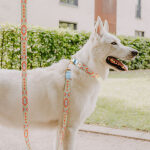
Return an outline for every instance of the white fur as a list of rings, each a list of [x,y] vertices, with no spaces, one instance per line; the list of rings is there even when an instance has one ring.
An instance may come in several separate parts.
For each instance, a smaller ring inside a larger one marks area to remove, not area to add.
[[[60,62],[56,63],[49,67],[45,68],[41,68],[28,71],[28,85],[29,107],[30,117],[31,123],[49,123],[53,121],[58,121],[60,129],[62,124],[63,95],[64,89],[65,71],[67,67],[69,63],[69,60],[61,60]],[[75,136],[79,127],[85,120],[93,111],[95,107],[98,95],[100,91],[100,85],[98,80],[90,77],[89,75],[72,64],[69,65],[72,72],[72,83],[71,98],[69,116],[69,122],[64,141],[63,146],[63,150],[74,150]],[[82,63],[86,64],[89,68],[91,70],[99,74],[103,79],[107,78],[109,71],[110,66],[106,62],[107,56],[114,56],[123,59],[130,59],[134,56],[131,55],[132,48],[126,47],[121,44],[118,38],[108,33],[109,27],[106,20],[104,25],[99,17],[95,26],[95,31],[91,35],[88,41],[81,50],[77,52],[74,56],[77,59]],[[19,125],[23,125],[22,113],[21,90],[21,72],[14,70],[0,70],[0,123],[4,124]],[[113,46],[109,43],[115,41],[119,44],[117,46]],[[97,29],[100,28],[100,31]]]

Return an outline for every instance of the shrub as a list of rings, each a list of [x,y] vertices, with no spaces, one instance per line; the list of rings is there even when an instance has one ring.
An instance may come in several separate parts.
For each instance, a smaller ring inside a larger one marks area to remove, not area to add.
[[[130,61],[126,62],[128,61],[125,62],[128,66],[130,70],[141,69],[150,69],[150,39],[143,38],[139,38],[138,36],[138,38],[119,36],[121,37],[119,37],[122,43],[126,46],[128,46],[136,49],[136,51],[137,49],[139,53],[138,55],[134,60]]]
[[[85,44],[88,39],[90,35],[90,33],[82,33],[84,32],[79,33],[77,32],[59,29],[55,30],[51,30],[40,28],[30,27],[28,30],[28,46],[27,50],[28,58],[28,69],[30,69],[38,67],[45,67],[50,65],[53,63],[58,61],[63,58],[68,58],[75,53]],[[15,69],[20,69],[21,67],[21,59],[20,55],[21,53],[20,49],[21,45],[20,36],[20,28],[19,26],[7,25],[2,25],[0,29],[0,67],[2,68]],[[135,69],[150,69],[150,41],[149,39],[145,39],[124,37],[120,36],[122,37],[119,37],[124,45],[130,46],[138,50],[139,50],[139,54],[137,58],[135,60],[128,62],[124,62],[130,67],[128,68],[132,70]]]
[[[28,45],[27,49],[28,61],[28,68],[45,67],[50,65],[53,63],[58,61],[63,58],[68,58],[81,48],[85,43],[89,37],[90,33],[77,33],[72,31],[62,30],[47,30],[45,29],[32,27],[28,29]],[[20,69],[21,65],[21,60],[20,56],[21,52],[20,49],[21,45],[20,36],[20,27],[16,26],[8,25],[2,25],[0,31],[0,67],[2,68],[15,69]]]

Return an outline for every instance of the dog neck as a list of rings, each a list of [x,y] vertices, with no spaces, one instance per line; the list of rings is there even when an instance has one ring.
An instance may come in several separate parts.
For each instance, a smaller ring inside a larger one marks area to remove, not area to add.
[[[99,74],[102,79],[106,79],[107,78],[109,73],[109,69],[107,65],[106,67],[106,64],[101,61],[97,61],[94,57],[92,53],[93,49],[94,51],[95,46],[93,45],[93,41],[91,40],[93,40],[90,36],[90,38],[87,42],[83,47],[83,48],[76,53],[73,57],[75,58],[82,63],[87,65],[90,70],[94,72]]]

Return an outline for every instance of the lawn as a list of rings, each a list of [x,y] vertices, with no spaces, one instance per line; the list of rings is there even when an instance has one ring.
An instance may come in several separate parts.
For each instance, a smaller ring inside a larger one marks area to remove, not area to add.
[[[141,70],[139,71],[117,72],[111,72],[108,79],[106,81],[102,82],[102,87],[99,98],[97,102],[97,106],[93,114],[87,119],[86,123],[94,124],[116,128],[128,128],[136,130],[150,131],[150,70]]]

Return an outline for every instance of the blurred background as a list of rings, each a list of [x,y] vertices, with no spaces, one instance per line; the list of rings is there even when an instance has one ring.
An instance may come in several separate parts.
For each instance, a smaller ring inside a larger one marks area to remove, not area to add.
[[[74,30],[83,31],[88,31],[86,32],[92,31],[94,23],[97,17],[97,16],[101,16],[102,20],[107,19],[110,25],[110,32],[119,35],[135,36],[148,37],[150,36],[150,21],[149,17],[150,15],[150,11],[149,7],[150,3],[149,1],[141,0],[125,0],[127,1],[121,0],[83,0],[33,0],[28,2],[28,24],[32,25],[56,28],[60,27],[65,28],[69,28]],[[11,1],[7,0],[0,0],[0,23],[20,24],[20,5],[19,0],[15,0]]]

